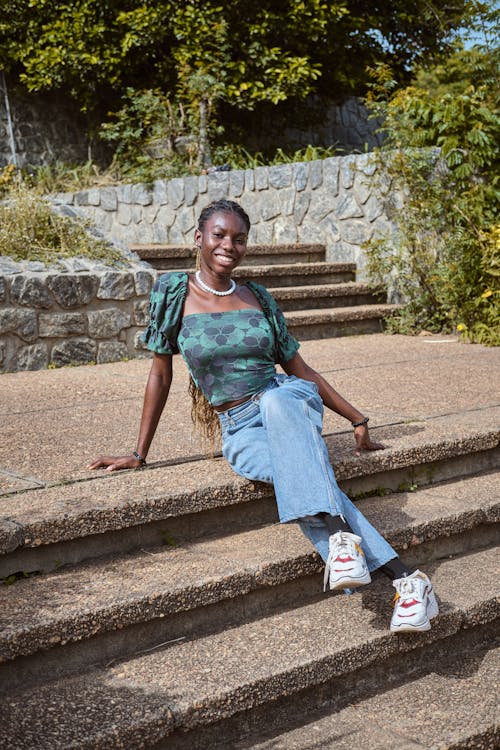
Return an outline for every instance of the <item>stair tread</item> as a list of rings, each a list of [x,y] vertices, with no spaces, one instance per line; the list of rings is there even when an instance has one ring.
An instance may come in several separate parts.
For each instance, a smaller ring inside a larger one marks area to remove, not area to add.
[[[319,273],[331,271],[356,271],[356,264],[349,262],[335,262],[320,261],[316,262],[268,265],[264,264],[260,265],[241,267],[235,268],[233,275],[237,278],[247,275],[274,275],[292,273],[302,273],[311,275],[315,272]]]
[[[282,287],[268,288],[269,292],[278,299],[290,297],[297,297],[306,298],[312,295],[316,297],[324,295],[327,296],[341,296],[349,294],[359,294],[374,293],[374,288],[368,282],[360,282],[351,281],[347,282],[343,282],[327,284],[309,285],[299,285],[288,287]]]
[[[201,459],[173,465],[152,467],[140,472],[135,471],[115,473],[88,473],[88,479],[23,491],[14,495],[15,503],[7,496],[2,497],[3,519],[0,529],[0,549],[5,552],[24,546],[37,546],[127,527],[187,513],[244,502],[267,495],[271,492],[269,486],[251,482],[235,475],[223,459]],[[406,424],[377,427],[371,430],[372,437],[386,444],[386,450],[353,455],[351,432],[325,436],[339,482],[397,468],[412,466],[498,447],[500,440],[500,407],[491,407],[418,421],[416,425]]]
[[[498,730],[498,697],[492,688],[496,683],[500,669],[500,649],[494,648],[484,653],[484,649],[473,647],[464,654],[452,654],[433,671],[365,698],[361,703],[351,704],[298,728],[275,735],[270,739],[251,744],[235,744],[233,750],[300,750],[313,747],[317,750],[350,750],[357,747],[367,750],[421,750],[425,748],[444,750],[459,747],[495,748],[495,735]],[[467,741],[477,735],[486,737],[481,744]]]
[[[288,243],[274,244],[257,243],[248,245],[247,253],[264,254],[306,253],[310,252],[326,252],[326,246],[321,243]],[[137,253],[146,252],[151,258],[153,252],[157,252],[159,257],[163,254],[167,255],[171,253],[180,256],[184,255],[189,256],[195,254],[191,245],[184,245],[172,243],[133,243],[128,245],[130,250]]]
[[[349,262],[335,262],[317,261],[319,262],[266,265],[238,266],[233,272],[234,277],[240,279],[246,275],[251,276],[281,275],[292,274],[296,275],[303,274],[312,275],[327,272],[354,272],[357,264]],[[192,269],[184,268],[186,269],[176,269],[175,272],[183,273],[192,273]],[[167,270],[158,270],[158,274],[171,272]]]
[[[442,610],[429,634],[413,634],[409,637],[391,635],[388,631],[391,599],[387,581],[378,580],[355,596],[327,596],[316,602],[190,642],[182,643],[78,676],[58,680],[8,697],[0,721],[0,728],[11,750],[30,747],[29,740],[36,741],[37,750],[75,746],[93,749],[153,744],[175,728],[188,729],[201,724],[213,722],[286,694],[290,694],[405,651],[410,651],[427,642],[450,636],[464,628],[493,621],[498,616],[497,593],[496,550],[487,550],[434,564],[430,570]]]
[[[364,319],[372,317],[380,317],[391,314],[402,308],[401,305],[382,303],[375,303],[364,305],[357,305],[345,307],[314,309],[291,311],[283,312],[288,325],[292,326],[300,323],[303,324],[307,322],[311,324],[349,320]]]
[[[0,661],[71,640],[87,638],[97,633],[171,613],[206,605],[211,602],[244,594],[261,586],[271,586],[321,570],[323,566],[313,547],[295,525],[275,525],[204,540],[174,548],[164,547],[123,556],[98,560],[18,582],[3,591],[0,615]],[[470,477],[457,484],[449,483],[383,498],[377,497],[366,498],[358,502],[358,507],[392,544],[400,548],[417,545],[440,536],[466,531],[479,523],[491,522],[498,518],[500,490],[500,473]]]

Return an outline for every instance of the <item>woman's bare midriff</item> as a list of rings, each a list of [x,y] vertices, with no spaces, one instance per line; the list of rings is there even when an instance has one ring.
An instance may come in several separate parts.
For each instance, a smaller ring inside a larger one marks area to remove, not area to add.
[[[240,405],[250,400],[250,397],[244,399],[228,402],[221,405],[214,406],[215,411],[222,412]]]

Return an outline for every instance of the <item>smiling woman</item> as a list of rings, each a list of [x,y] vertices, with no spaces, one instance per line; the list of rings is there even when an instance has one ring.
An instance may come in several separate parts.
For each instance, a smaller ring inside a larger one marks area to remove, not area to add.
[[[151,320],[143,338],[154,356],[146,390],[137,448],[131,455],[119,457],[100,456],[88,468],[105,467],[109,470],[143,467],[172,383],[172,355],[180,351],[190,371],[196,413],[209,428],[216,423],[221,429],[223,455],[237,474],[249,479],[273,484],[280,523],[296,522],[326,562],[324,588],[345,590],[370,583],[370,572],[380,568],[392,579],[398,594],[390,626],[393,632],[427,630],[438,609],[431,583],[425,573],[410,570],[399,559],[393,549],[338,487],[321,431],[324,405],[352,422],[357,452],[384,448],[370,439],[366,418],[300,357],[298,342],[288,332],[285,319],[274,298],[261,286],[250,281],[237,286],[231,274],[245,256],[250,222],[242,207],[231,201],[223,200],[212,203],[202,211],[194,238],[199,251],[199,273],[174,272],[160,276],[151,294]],[[276,364],[280,365],[286,374],[277,374]]]

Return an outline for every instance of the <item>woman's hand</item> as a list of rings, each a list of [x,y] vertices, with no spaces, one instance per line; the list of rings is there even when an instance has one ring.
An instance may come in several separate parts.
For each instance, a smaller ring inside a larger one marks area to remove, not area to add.
[[[366,424],[364,424],[354,428],[354,435],[356,443],[356,447],[354,451],[355,455],[359,456],[362,451],[368,451],[381,450],[385,448],[383,444],[375,442],[370,439],[368,428]]]
[[[86,467],[88,469],[93,469],[106,468],[107,471],[113,471],[125,469],[138,469],[142,464],[135,456],[131,454],[132,455],[119,457],[100,456]]]

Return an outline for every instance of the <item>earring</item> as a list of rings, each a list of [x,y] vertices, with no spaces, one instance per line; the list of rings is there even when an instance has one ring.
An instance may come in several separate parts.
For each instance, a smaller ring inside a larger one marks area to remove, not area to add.
[[[201,268],[201,247],[196,242],[194,246],[195,260],[195,266],[196,270],[200,270]]]

